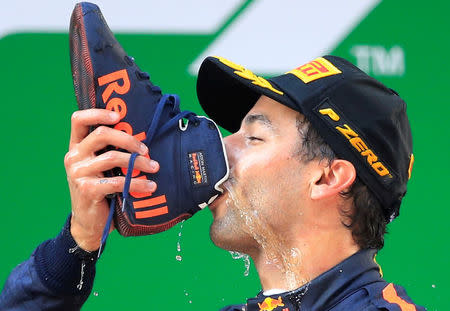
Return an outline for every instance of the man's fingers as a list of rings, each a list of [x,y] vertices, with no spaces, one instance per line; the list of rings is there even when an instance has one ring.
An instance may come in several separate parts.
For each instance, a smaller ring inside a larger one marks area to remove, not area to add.
[[[104,109],[88,109],[84,110],[75,111],[72,115],[71,120],[71,133],[69,149],[70,149],[72,145],[79,143],[89,134],[89,130],[91,126],[97,125],[101,124],[110,125],[116,124],[119,120],[120,116],[118,112],[111,111]]]
[[[148,154],[148,150],[147,146],[134,137],[124,132],[104,126],[99,126],[91,133],[80,143],[78,145],[78,150],[82,155],[89,154],[99,151],[110,145],[126,150],[130,152],[136,152],[142,155]]]
[[[76,178],[83,176],[97,176],[101,172],[110,170],[116,167],[127,168],[131,154],[119,151],[111,150],[91,159],[72,165],[68,174]],[[135,162],[134,169],[149,173],[156,173],[159,169],[159,163],[151,159],[147,156],[138,156]]]
[[[121,176],[120,177],[102,178],[98,179],[96,182],[100,189],[104,188],[105,192],[105,195],[114,193],[118,193],[123,191],[125,181],[125,177]],[[129,192],[133,192],[148,193],[152,193],[156,190],[157,186],[155,182],[147,179],[142,179],[132,178],[131,180]]]
[[[124,187],[125,177],[121,176],[116,177],[90,178],[84,178],[78,181],[79,190],[87,196],[92,198],[94,200],[102,199],[107,195],[122,192]],[[157,186],[155,182],[145,179],[132,178],[129,191],[132,192],[148,193],[152,193],[156,190]]]

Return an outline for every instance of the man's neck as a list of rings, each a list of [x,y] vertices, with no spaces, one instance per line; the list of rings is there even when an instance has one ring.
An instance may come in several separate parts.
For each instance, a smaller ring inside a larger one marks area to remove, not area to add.
[[[284,240],[280,240],[276,248],[264,248],[258,253],[252,257],[259,275],[263,291],[275,289],[293,290],[298,288],[330,269],[359,250],[359,247],[355,244],[351,235],[339,232],[335,233],[311,229],[309,233],[304,235],[300,238],[294,239],[294,243]]]

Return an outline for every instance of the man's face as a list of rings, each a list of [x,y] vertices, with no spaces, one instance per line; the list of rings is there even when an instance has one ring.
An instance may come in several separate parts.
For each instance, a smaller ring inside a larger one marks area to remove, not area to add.
[[[210,206],[214,219],[210,231],[212,241],[218,246],[225,249],[243,252],[252,255],[263,249],[275,252],[280,240],[286,237],[285,233],[292,228],[291,224],[298,224],[303,212],[298,208],[302,198],[308,192],[308,164],[303,164],[299,159],[298,152],[300,137],[296,123],[301,114],[263,95],[243,120],[239,131],[225,138],[225,142],[230,168],[230,177],[223,185],[225,193],[213,202]]]

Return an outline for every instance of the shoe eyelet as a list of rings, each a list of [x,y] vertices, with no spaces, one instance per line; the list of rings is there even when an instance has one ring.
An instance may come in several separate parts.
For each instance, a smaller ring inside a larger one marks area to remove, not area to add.
[[[139,80],[148,80],[150,79],[150,75],[146,72],[136,71],[136,75]]]
[[[125,62],[130,66],[132,66],[134,61],[134,58],[130,56],[126,55],[124,58]]]
[[[208,122],[208,126],[211,130],[215,130],[216,128],[216,127],[212,122]]]
[[[99,43],[95,45],[93,49],[94,49],[94,52],[98,53],[102,52],[104,47],[103,46],[103,45]]]

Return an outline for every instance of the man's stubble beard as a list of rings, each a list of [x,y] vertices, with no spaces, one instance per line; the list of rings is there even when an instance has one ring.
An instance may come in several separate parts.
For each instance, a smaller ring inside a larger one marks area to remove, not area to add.
[[[288,200],[280,202],[281,194],[278,199],[273,196],[276,192],[282,194],[287,187],[296,187],[287,180],[275,184],[271,181],[253,178],[251,182],[247,182],[244,186],[232,178],[223,185],[227,189],[226,212],[222,217],[214,220],[210,228],[210,237],[215,245],[226,250],[248,254],[254,259],[263,260],[267,264],[272,264],[285,274],[287,288],[294,289],[300,284],[307,282],[298,276],[301,263],[301,250],[291,246],[289,247],[284,235],[273,218],[283,217],[279,204],[288,204]],[[294,171],[289,174],[299,174]]]
[[[267,220],[267,217],[261,213],[262,209],[270,209],[276,208],[274,203],[267,194],[268,185],[266,181],[252,181],[244,186],[237,182],[234,178],[230,178],[223,186],[227,189],[226,212],[220,219],[215,219],[210,228],[210,235],[211,239],[216,246],[231,251],[243,252],[252,256],[262,248],[266,248],[271,244],[277,240],[274,232]]]
[[[210,227],[210,237],[212,241],[216,246],[229,251],[236,251],[248,254],[250,249],[254,243],[249,241],[251,236],[249,231],[246,227],[245,216],[246,212],[250,209],[247,202],[243,202],[240,194],[239,196],[236,190],[236,181],[231,177],[223,186],[227,189],[227,198],[224,203],[226,206],[226,210],[224,215],[218,219],[214,219],[214,220]]]

